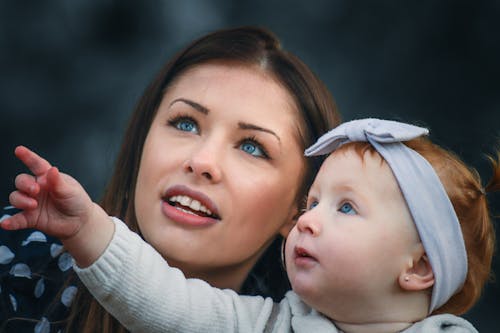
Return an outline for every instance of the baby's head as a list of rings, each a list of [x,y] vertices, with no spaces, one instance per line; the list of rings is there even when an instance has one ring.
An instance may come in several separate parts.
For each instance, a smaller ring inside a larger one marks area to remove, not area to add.
[[[426,316],[429,311],[460,314],[466,311],[476,302],[489,275],[494,241],[494,233],[479,178],[456,157],[423,138],[412,139],[426,133],[425,129],[421,134],[407,137],[403,135],[406,146],[428,161],[444,186],[442,195],[426,192],[435,190],[435,184],[426,187],[422,182],[433,182],[399,162],[406,157],[386,151],[381,145],[394,145],[385,143],[370,143],[357,139],[333,138],[326,135],[307,153],[318,154],[333,152],[325,161],[309,193],[306,212],[289,235],[286,246],[286,265],[292,286],[305,302],[333,319],[348,322],[366,322],[407,320],[416,321]],[[408,183],[403,179],[413,176]],[[376,123],[380,120],[363,120]],[[387,122],[391,126],[398,123]],[[412,160],[411,164],[421,164]]]

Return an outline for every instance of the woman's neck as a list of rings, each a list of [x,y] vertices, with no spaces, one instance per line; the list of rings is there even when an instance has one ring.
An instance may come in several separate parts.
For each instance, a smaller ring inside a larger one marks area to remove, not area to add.
[[[209,265],[194,265],[188,262],[182,261],[176,261],[175,259],[165,257],[165,259],[171,267],[175,267],[181,270],[184,274],[186,278],[194,278],[204,280],[212,286],[221,289],[231,289],[239,293],[243,285],[249,274],[272,240],[259,251],[249,258],[231,265],[212,267]]]
[[[190,265],[183,262],[178,262],[171,259],[166,259],[170,266],[180,269],[184,274],[186,278],[194,278],[203,280],[210,284],[211,286],[222,289],[231,289],[237,292],[239,292],[256,260],[244,262],[237,265],[222,267],[210,268],[205,266],[201,267]]]

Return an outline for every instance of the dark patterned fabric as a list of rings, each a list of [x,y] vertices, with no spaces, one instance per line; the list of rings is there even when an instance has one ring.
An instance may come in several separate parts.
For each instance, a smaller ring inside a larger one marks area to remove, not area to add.
[[[22,332],[51,333],[64,332],[64,319],[68,316],[70,306],[77,289],[75,280],[72,284],[67,282],[68,275],[72,270],[72,257],[63,248],[59,240],[32,229],[16,231],[6,231],[0,228],[0,332]],[[0,221],[19,211],[12,207],[0,208]]]

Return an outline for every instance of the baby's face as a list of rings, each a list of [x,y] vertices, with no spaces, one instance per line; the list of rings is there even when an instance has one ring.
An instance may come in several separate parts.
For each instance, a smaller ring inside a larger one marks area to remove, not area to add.
[[[350,147],[346,150],[335,152],[328,157],[322,166],[308,195],[307,210],[300,218],[288,237],[286,245],[286,266],[293,289],[306,303],[334,319],[347,321],[354,320],[353,316],[372,304],[375,299],[398,288],[397,279],[408,260],[408,255],[419,241],[411,216],[391,170],[378,154],[367,152],[362,157]]]

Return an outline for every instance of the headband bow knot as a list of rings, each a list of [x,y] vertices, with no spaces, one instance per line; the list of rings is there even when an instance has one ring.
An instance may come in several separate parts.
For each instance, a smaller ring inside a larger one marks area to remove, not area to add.
[[[425,135],[429,133],[428,129],[394,121],[368,118],[344,123],[319,138],[316,143],[306,149],[305,154],[306,156],[326,154],[336,149],[344,143],[351,142],[376,141],[380,143],[390,143],[407,141]]]
[[[306,156],[322,155],[330,153],[345,143],[361,141],[370,143],[384,159],[392,170],[410,212],[434,273],[435,282],[433,288],[429,309],[429,313],[445,304],[461,287],[466,279],[467,271],[467,256],[460,224],[450,200],[439,178],[431,165],[425,158],[401,142],[417,138],[430,133],[427,129],[399,122],[369,118],[347,122],[340,125],[322,136],[310,147],[305,152]]]

